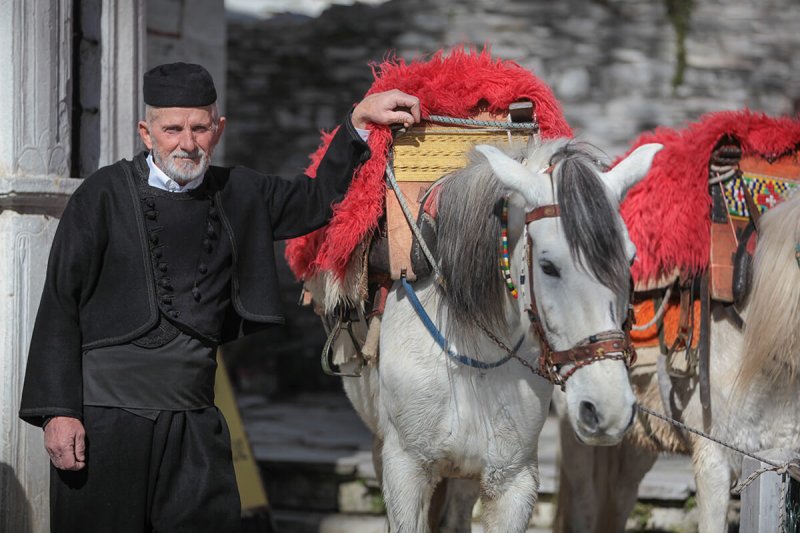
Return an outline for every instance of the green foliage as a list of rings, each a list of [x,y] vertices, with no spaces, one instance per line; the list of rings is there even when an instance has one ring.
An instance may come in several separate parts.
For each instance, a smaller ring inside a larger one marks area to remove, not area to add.
[[[629,517],[629,526],[633,521],[633,529],[636,531],[645,530],[647,527],[652,515],[653,506],[649,504],[645,504],[641,502],[637,502]]]
[[[697,507],[697,503],[696,496],[692,495],[693,496],[688,497],[686,501],[684,503],[684,510],[688,512],[696,508]]]
[[[693,6],[693,0],[664,0],[667,15],[670,20],[676,35],[676,63],[675,72],[672,81],[673,88],[676,88],[682,84],[686,67],[686,49],[685,42],[689,31],[691,18],[691,13]]]

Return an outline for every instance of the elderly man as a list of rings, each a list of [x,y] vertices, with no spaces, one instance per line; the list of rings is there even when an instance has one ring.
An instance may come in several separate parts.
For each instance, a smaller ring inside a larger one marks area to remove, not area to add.
[[[29,423],[44,426],[45,447],[51,458],[51,511],[53,532],[229,532],[240,528],[240,509],[227,428],[214,403],[215,350],[218,344],[268,324],[282,323],[272,242],[299,236],[326,224],[333,204],[346,192],[355,167],[370,156],[365,141],[367,123],[408,125],[420,119],[418,99],[395,90],[368,96],[354,108],[335,135],[314,180],[302,175],[292,181],[246,169],[210,166],[211,155],[225,128],[225,118],[218,115],[214,83],[204,67],[176,62],[146,72],[143,87],[147,118],[137,128],[148,151],[99,170],[81,184],[65,209],[51,249],[45,285],[32,338],[19,416]]]

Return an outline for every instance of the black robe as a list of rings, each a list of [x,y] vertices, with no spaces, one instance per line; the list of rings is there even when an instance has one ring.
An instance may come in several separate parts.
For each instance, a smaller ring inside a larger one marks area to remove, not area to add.
[[[160,319],[154,277],[136,181],[148,172],[144,152],[130,161],[124,160],[99,170],[83,182],[68,202],[55,235],[48,262],[45,284],[32,336],[19,414],[24,421],[40,426],[47,416],[82,417],[82,352],[87,349],[126,343],[150,331]],[[331,216],[331,205],[343,198],[356,166],[369,157],[369,152],[348,118],[332,140],[314,180],[302,175],[291,180],[265,175],[244,167],[210,167],[205,177],[215,189],[214,195],[224,233],[232,246],[231,301],[221,338],[224,342],[261,325],[282,323],[273,241],[297,237],[323,226]]]

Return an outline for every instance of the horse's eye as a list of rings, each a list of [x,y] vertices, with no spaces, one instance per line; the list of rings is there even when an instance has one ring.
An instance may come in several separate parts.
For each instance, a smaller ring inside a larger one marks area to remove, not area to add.
[[[545,275],[558,278],[560,277],[560,273],[557,267],[550,261],[546,260],[542,260],[539,264],[542,271]]]

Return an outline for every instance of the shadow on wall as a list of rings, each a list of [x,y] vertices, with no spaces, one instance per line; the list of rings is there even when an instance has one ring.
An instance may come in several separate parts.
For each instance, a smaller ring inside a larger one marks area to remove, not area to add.
[[[14,469],[6,463],[0,463],[0,531],[4,532],[25,533],[32,533],[33,529],[31,521],[32,511],[23,488],[16,476]]]

